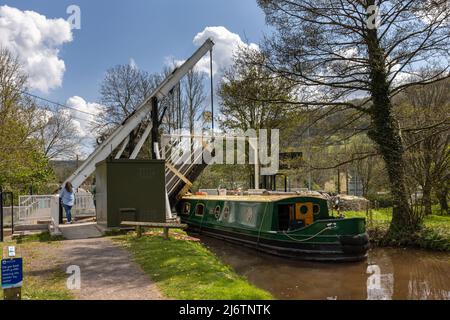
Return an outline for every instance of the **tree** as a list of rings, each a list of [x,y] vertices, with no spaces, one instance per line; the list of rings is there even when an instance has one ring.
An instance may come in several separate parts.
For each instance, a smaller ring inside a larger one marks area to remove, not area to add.
[[[42,125],[39,131],[38,136],[42,143],[43,154],[49,159],[64,158],[68,158],[74,156],[82,139],[76,134],[77,131],[68,113],[64,112],[55,112],[47,111],[42,117]]]
[[[258,65],[250,65],[245,62],[249,56],[253,59],[264,59],[258,50],[241,48],[235,54],[233,64],[225,73],[219,86],[218,92],[221,102],[221,115],[220,124],[223,130],[229,130],[230,129],[238,131],[245,132],[250,129],[255,130],[258,136],[260,129],[268,130],[275,129],[279,129],[282,137],[296,119],[289,103],[272,103],[263,99],[272,99],[289,100],[293,99],[293,93],[289,81],[285,79],[277,77],[267,70]],[[247,166],[247,171],[253,174],[251,166]],[[248,150],[245,155],[248,156]]]
[[[134,66],[128,64],[126,65],[119,65],[108,70],[100,88],[101,102],[105,107],[103,111],[99,114],[97,121],[101,124],[96,127],[100,140],[106,139],[111,132],[136,110],[136,109],[160,82],[160,75],[152,75],[138,69]],[[127,153],[131,154],[139,138],[141,133],[145,128],[148,121],[140,125],[130,134],[130,141],[127,149]]]
[[[28,186],[32,184],[38,187],[47,182],[52,178],[52,171],[45,156],[40,147],[41,143],[36,134],[40,126],[41,111],[36,104],[22,93],[26,89],[27,77],[23,72],[20,64],[17,59],[7,50],[1,48],[0,53],[0,186],[12,190],[24,189],[24,186]]]
[[[251,49],[241,49],[235,56],[233,65],[225,74],[219,88],[218,93],[221,100],[222,127],[229,129],[239,129],[243,131],[250,129],[258,130],[261,129],[284,129],[289,127],[288,123],[292,121],[292,108],[290,103],[274,103],[270,100],[275,100],[288,101],[293,100],[293,94],[290,81],[276,76],[266,69],[258,65],[249,65],[246,62],[249,57],[254,60],[263,59],[262,55],[258,51]]]
[[[432,189],[436,190],[438,195],[444,191],[449,176],[450,156],[450,120],[449,116],[450,100],[450,81],[446,79],[432,84],[410,87],[399,97],[398,116],[402,129],[402,135],[406,145],[406,161],[409,175],[412,179],[412,185],[419,185],[422,190],[422,201],[424,208],[424,213],[429,216],[432,212]]]
[[[196,123],[201,120],[202,115],[205,108],[205,102],[206,96],[204,90],[205,75],[201,72],[196,71],[192,68],[186,75],[177,86],[173,88],[168,97],[161,102],[161,109],[164,110],[164,117],[162,125],[169,133],[176,130],[188,129],[191,134],[194,134]],[[176,67],[175,61],[171,66],[165,68],[161,77],[170,75]]]
[[[367,197],[374,190],[373,186],[376,185],[375,180],[382,180],[381,176],[384,170],[385,169],[381,159],[377,156],[369,157],[355,160],[354,162],[350,164],[351,167],[350,172],[357,175],[361,181],[362,189],[362,196]],[[350,140],[349,147],[349,151],[352,155],[373,153],[375,152],[373,142],[368,139],[366,135],[359,135],[354,137]]]
[[[101,123],[96,128],[98,132],[100,142],[107,138],[111,132],[136,110],[139,106],[165,78],[173,72],[175,65],[165,67],[161,73],[150,74],[131,65],[119,65],[108,70],[100,89],[101,99],[101,103],[106,106],[96,121]],[[157,141],[161,131],[166,130],[169,132],[176,129],[180,129],[183,122],[186,116],[185,108],[181,102],[181,86],[179,85],[173,88],[166,97],[157,101],[157,106],[154,118],[150,112],[148,118],[132,131],[126,151],[130,156],[145,129],[152,121],[153,125],[151,132],[152,141]],[[148,148],[145,144],[141,151],[141,155],[148,153]],[[153,150],[153,143],[150,148]]]
[[[435,188],[435,192],[439,202],[441,214],[449,214],[448,197],[449,192],[450,188],[450,174],[447,170],[447,172],[443,177],[443,179],[438,182]]]
[[[421,217],[414,214],[409,205],[406,181],[404,156],[405,148],[393,110],[392,98],[412,85],[431,83],[448,76],[449,46],[448,38],[449,30],[449,9],[444,0],[427,1],[406,0],[258,0],[259,4],[265,13],[267,22],[276,28],[275,35],[266,41],[264,48],[267,59],[264,65],[267,69],[294,82],[307,93],[296,102],[300,106],[333,106],[336,110],[351,109],[367,115],[372,122],[367,134],[374,142],[385,163],[394,202],[392,219],[390,229],[390,235],[403,232],[408,233],[419,228],[422,222]],[[425,78],[411,81],[401,81],[405,74],[414,74],[418,66],[428,65],[433,62],[440,71]],[[374,8],[379,10],[380,24],[374,23]],[[348,102],[357,95],[363,101],[359,103]]]
[[[201,117],[205,109],[205,102],[206,96],[204,92],[204,87],[205,75],[201,73],[194,70],[190,70],[187,74],[183,82],[184,96],[184,101],[187,121],[188,123],[188,128],[190,133],[193,134],[195,130],[195,124]]]
[[[170,94],[159,102],[159,112],[162,117],[161,125],[161,129],[171,134],[174,131],[181,130],[186,119],[186,106],[182,98],[183,94],[183,88],[180,82],[168,93]],[[160,75],[158,75],[160,81],[169,76],[174,71],[176,67],[176,63],[172,62],[170,65],[165,67]]]

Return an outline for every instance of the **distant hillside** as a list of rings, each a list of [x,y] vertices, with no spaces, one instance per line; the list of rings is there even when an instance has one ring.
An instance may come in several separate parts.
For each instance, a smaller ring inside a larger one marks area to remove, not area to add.
[[[75,160],[53,160],[49,162],[55,173],[57,180],[62,182],[63,181],[67,179],[77,168],[77,161]],[[84,162],[82,161],[78,161],[78,166],[82,164]]]

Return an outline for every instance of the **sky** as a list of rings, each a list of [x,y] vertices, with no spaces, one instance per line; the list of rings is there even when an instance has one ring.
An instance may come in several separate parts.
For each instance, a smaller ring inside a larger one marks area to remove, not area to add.
[[[214,50],[214,63],[216,71],[230,65],[233,50],[239,45],[257,46],[264,34],[268,32],[263,13],[254,0],[89,0],[41,0],[37,1],[11,0],[0,0],[0,46],[5,47],[18,56],[29,76],[29,90],[35,94],[90,113],[97,114],[99,106],[99,87],[107,69],[119,64],[131,63],[148,72],[160,72],[168,61],[186,59],[210,36],[216,43]],[[82,134],[89,135],[89,131],[82,119],[93,120],[92,116],[72,110],[73,115],[80,119],[74,121]],[[75,10],[66,11],[72,4],[80,9],[80,19],[73,20]],[[199,62],[199,68],[206,71],[207,59]],[[80,29],[72,28],[78,21]]]

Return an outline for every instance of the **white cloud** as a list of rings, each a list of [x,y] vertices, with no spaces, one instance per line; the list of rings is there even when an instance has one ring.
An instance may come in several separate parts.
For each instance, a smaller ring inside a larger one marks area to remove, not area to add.
[[[68,112],[71,117],[73,117],[73,122],[77,130],[76,134],[83,138],[94,139],[94,134],[92,128],[95,124],[97,115],[99,114],[103,107],[103,106],[97,103],[93,103],[85,101],[84,99],[78,96],[73,96],[67,100],[66,105],[72,109],[67,109],[63,112]]]
[[[210,26],[212,27],[207,27],[201,32],[200,32],[194,37],[193,42],[196,46],[201,46],[210,37],[215,43],[213,50],[213,75],[215,75],[222,70],[224,70],[231,66],[233,62],[233,54],[240,48],[247,48],[259,50],[258,44],[252,43],[248,44],[243,41],[239,35],[230,31],[226,28],[222,26]],[[209,55],[205,55],[197,64],[195,68],[201,72],[210,73],[210,66]],[[173,60],[178,65],[185,61],[182,60]]]
[[[65,64],[63,60],[58,57],[60,47],[65,43],[73,41],[70,24],[63,19],[48,19],[42,15],[33,11],[24,11],[4,5],[0,7],[0,44],[14,54],[18,56],[24,68],[29,77],[29,84],[30,88],[46,93],[51,89],[57,88],[61,86],[65,69]]]

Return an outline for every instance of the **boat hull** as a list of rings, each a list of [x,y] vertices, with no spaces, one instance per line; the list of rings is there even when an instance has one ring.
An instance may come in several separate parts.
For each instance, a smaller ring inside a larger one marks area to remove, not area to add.
[[[367,252],[369,248],[369,242],[367,232],[353,236],[336,236],[336,242],[308,242],[302,243],[257,237],[256,236],[234,232],[230,230],[223,230],[206,226],[201,227],[185,221],[189,225],[188,232],[197,233],[248,247],[266,253],[273,255],[301,260],[310,261],[335,262],[351,262],[365,260],[367,257]]]
[[[306,196],[285,196],[281,197],[267,196],[190,196],[184,198],[180,203],[177,211],[182,221],[188,225],[191,231],[247,246],[268,253],[280,256],[313,261],[358,261],[366,258],[369,247],[368,237],[366,233],[365,218],[342,218],[330,217],[326,200],[322,198]]]

